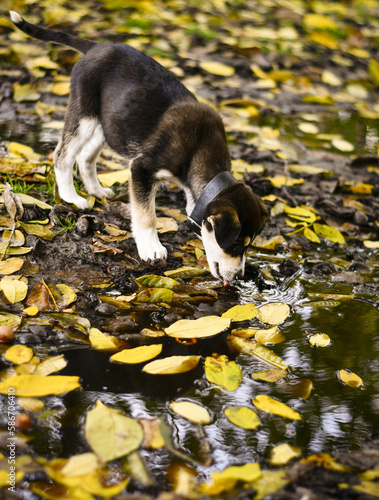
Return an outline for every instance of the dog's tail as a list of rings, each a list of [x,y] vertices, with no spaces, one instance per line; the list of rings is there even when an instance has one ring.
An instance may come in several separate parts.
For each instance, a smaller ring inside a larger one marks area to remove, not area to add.
[[[10,16],[13,23],[22,31],[34,38],[42,40],[56,43],[68,46],[84,54],[97,44],[95,42],[72,35],[57,31],[46,29],[30,23],[26,21],[15,11],[10,11]]]

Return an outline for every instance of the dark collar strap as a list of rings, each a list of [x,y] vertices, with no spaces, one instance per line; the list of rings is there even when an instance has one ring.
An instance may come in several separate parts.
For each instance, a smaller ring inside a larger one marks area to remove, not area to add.
[[[201,227],[204,214],[207,206],[217,195],[227,187],[237,182],[238,182],[229,171],[224,171],[217,175],[207,184],[199,198],[191,214],[188,218],[187,223],[191,230],[201,236]]]

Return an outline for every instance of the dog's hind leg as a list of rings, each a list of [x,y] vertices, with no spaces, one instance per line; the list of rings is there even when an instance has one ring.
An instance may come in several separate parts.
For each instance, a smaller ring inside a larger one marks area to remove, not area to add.
[[[143,158],[137,157],[132,162],[130,168],[129,190],[132,226],[132,230],[140,258],[144,260],[166,258],[167,256],[167,250],[161,243],[158,237],[156,224],[155,203],[155,196],[157,185],[143,166]]]
[[[99,182],[96,170],[96,163],[98,156],[104,147],[105,145],[105,140],[100,122],[95,119],[91,119],[91,124],[89,119],[86,119],[86,125],[87,129],[93,129],[91,137],[86,142],[79,153],[76,158],[79,167],[79,171],[88,194],[92,195],[98,198],[111,198],[114,196],[114,192],[108,188],[103,188]],[[81,128],[84,128],[82,121]]]

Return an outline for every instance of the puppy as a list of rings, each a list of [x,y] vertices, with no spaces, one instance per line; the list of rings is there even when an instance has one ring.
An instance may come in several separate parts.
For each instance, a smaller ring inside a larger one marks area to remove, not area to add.
[[[60,197],[65,201],[83,209],[87,208],[87,201],[78,195],[73,185],[73,167],[76,161],[87,192],[99,198],[113,196],[112,190],[104,188],[99,183],[96,172],[96,159],[106,144],[118,153],[131,158],[129,182],[132,228],[139,255],[143,260],[166,258],[167,250],[159,241],[156,228],[155,195],[160,181],[171,179],[183,188],[187,201],[186,209],[190,226],[202,239],[211,271],[214,276],[228,282],[244,274],[246,248],[263,227],[267,214],[264,204],[244,183],[236,181],[230,172],[231,164],[223,123],[217,112],[207,105],[198,102],[192,93],[173,75],[152,58],[127,45],[121,44],[100,44],[68,34],[46,29],[29,23],[13,10],[10,15],[13,22],[20,30],[35,38],[69,46],[85,55],[72,70],[70,97],[62,137],[54,153],[55,174]]]

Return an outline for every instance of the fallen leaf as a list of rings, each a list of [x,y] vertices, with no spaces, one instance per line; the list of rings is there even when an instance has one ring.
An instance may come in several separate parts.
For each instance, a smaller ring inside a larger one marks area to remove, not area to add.
[[[135,281],[140,287],[155,288],[167,288],[169,289],[176,285],[179,285],[180,283],[174,279],[157,275],[146,275],[135,279]]]
[[[332,146],[340,151],[345,152],[350,152],[354,150],[354,145],[347,141],[343,139],[338,139],[336,138],[331,141]]]
[[[137,449],[141,444],[143,437],[143,433],[141,425],[135,420],[129,417],[124,416],[121,411],[110,408],[106,406],[98,399],[95,407],[87,413],[85,424],[85,436],[89,444],[98,457],[104,462],[110,461],[126,455]]]
[[[247,303],[249,304],[237,305],[229,309],[222,314],[221,318],[228,318],[235,322],[249,320],[253,318],[258,314],[258,310],[254,303]]]
[[[262,474],[258,463],[248,463],[241,466],[235,466],[229,467],[220,472],[212,472],[212,483],[203,483],[201,486],[201,493],[207,495],[219,495],[224,492],[232,490],[238,482],[250,483],[260,478]]]
[[[229,421],[238,426],[244,429],[248,430],[252,430],[261,425],[261,421],[258,415],[251,409],[247,407],[241,406],[228,406],[224,411],[225,414]]]
[[[93,348],[100,351],[113,351],[119,348],[123,343],[115,337],[103,332],[96,328],[91,328],[89,332],[89,339]]]
[[[170,403],[170,407],[174,412],[193,423],[206,425],[211,422],[211,417],[207,409],[200,405],[189,401],[175,401]]]
[[[326,347],[330,345],[331,341],[330,337],[327,334],[323,333],[319,333],[311,336],[308,339],[311,345],[318,347]]]
[[[277,415],[293,420],[301,420],[302,418],[300,414],[288,406],[281,402],[269,396],[265,395],[258,395],[254,400],[253,398],[253,403],[259,410]]]
[[[262,360],[278,368],[285,370],[289,367],[288,366],[281,357],[277,355],[272,351],[256,342],[257,341],[237,337],[233,335],[229,335],[227,339],[229,347],[239,353],[247,354],[256,356]]]
[[[261,321],[265,323],[273,325],[277,325],[285,321],[288,316],[290,312],[290,309],[288,305],[280,302],[269,303],[264,305],[259,308],[257,318]]]
[[[23,374],[11,377],[0,383],[0,393],[7,394],[9,388],[15,388],[15,396],[36,397],[40,397],[50,395],[56,395],[71,391],[79,387],[80,388],[79,377],[75,376],[47,376],[49,377],[29,374]]]
[[[143,371],[150,374],[156,375],[160,375],[175,374],[184,373],[193,369],[197,366],[202,356],[189,355],[191,356],[173,356],[160,359],[151,362],[144,366]]]
[[[291,460],[296,457],[301,453],[301,449],[290,445],[286,443],[283,443],[273,448],[271,451],[269,460],[272,465],[281,466],[285,465]]]
[[[273,369],[271,370],[259,371],[252,373],[251,377],[254,380],[269,382],[273,383],[278,381],[281,380],[287,376],[287,372],[286,370],[278,369]]]
[[[362,378],[357,375],[349,370],[341,369],[338,373],[340,380],[349,386],[353,388],[359,388],[363,386],[363,382]]]
[[[324,224],[314,223],[313,225],[314,231],[315,229],[316,234],[327,239],[333,243],[345,244],[345,239],[339,230],[336,229]]]
[[[234,391],[240,386],[242,379],[242,371],[235,361],[231,361],[224,355],[215,355],[206,357],[204,366],[205,370],[205,375],[208,381],[221,387],[229,391]]]
[[[51,374],[61,370],[66,367],[67,363],[64,358],[63,354],[55,356],[49,356],[43,359],[39,365],[36,368],[33,373],[35,375],[47,376]]]
[[[20,365],[28,362],[32,359],[33,355],[33,350],[29,347],[22,345],[16,344],[7,349],[7,350],[4,354],[4,358],[14,364]]]
[[[216,335],[229,327],[231,319],[227,318],[221,318],[217,316],[203,316],[203,317],[193,320],[182,319],[177,321],[164,330],[168,336],[178,338],[204,338]]]
[[[18,257],[12,257],[0,262],[0,275],[9,275],[14,273],[20,270],[24,263],[24,260]]]
[[[19,302],[25,299],[26,295],[27,295],[28,287],[26,283],[20,280],[14,280],[7,277],[3,277],[0,281],[0,289],[3,293],[5,298],[12,304]]]
[[[133,348],[123,350],[111,356],[110,360],[114,362],[118,362],[128,364],[136,364],[145,362],[150,360],[154,358],[160,354],[162,350],[163,344],[150,344],[152,345],[141,346]]]
[[[199,63],[199,65],[202,69],[214,75],[221,76],[232,76],[235,72],[235,68],[233,68],[233,67],[220,62],[214,61],[203,61]]]

